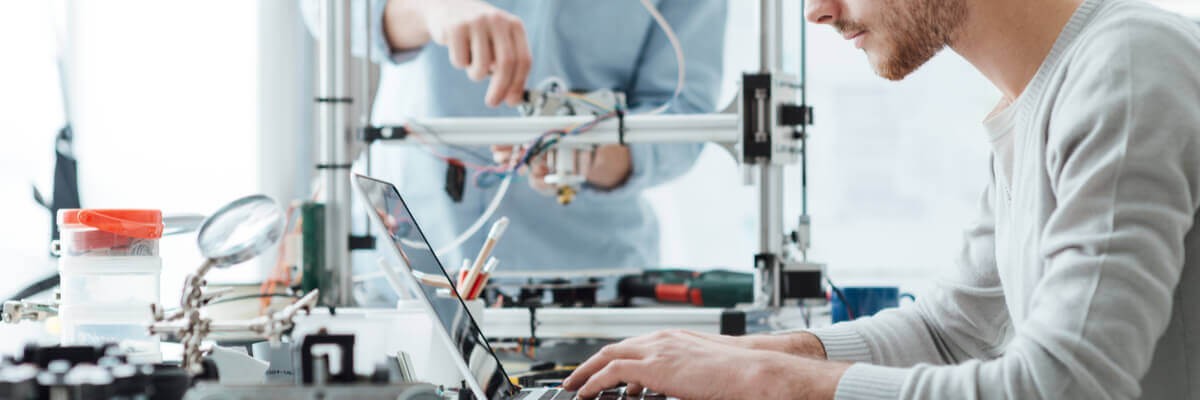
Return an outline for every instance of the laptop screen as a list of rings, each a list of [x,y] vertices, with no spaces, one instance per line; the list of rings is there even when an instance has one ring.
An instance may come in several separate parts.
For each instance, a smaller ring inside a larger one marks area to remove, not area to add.
[[[379,233],[385,231],[389,240],[380,240],[381,246],[392,246],[396,251],[381,249],[380,254],[392,268],[407,268],[432,276],[443,276],[453,281],[442,266],[412,215],[408,206],[401,197],[394,185],[356,174],[356,182],[369,205],[368,209]],[[467,380],[473,380],[483,392],[485,399],[505,399],[514,395],[514,388],[479,328],[468,312],[465,304],[456,296],[450,296],[444,288],[440,295],[436,288],[409,280],[410,286],[416,286],[431,306],[438,320],[447,332],[455,350],[472,375]]]

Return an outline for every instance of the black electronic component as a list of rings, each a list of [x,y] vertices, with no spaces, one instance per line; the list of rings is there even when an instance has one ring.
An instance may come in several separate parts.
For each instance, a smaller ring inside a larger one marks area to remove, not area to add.
[[[583,285],[572,285],[570,281],[563,279],[552,280],[545,283],[551,285],[552,303],[559,306],[570,307],[591,307],[596,305],[599,280],[595,278],[590,278],[588,283]]]
[[[191,381],[187,373],[182,367],[174,365],[156,365],[150,378],[152,383],[151,387],[153,390],[150,400],[161,400],[178,399],[182,398],[190,386]]]
[[[383,384],[389,383],[392,378],[393,373],[389,369],[389,364],[386,362],[379,362],[372,373],[369,377],[370,383]]]
[[[295,359],[300,363],[296,369],[301,371],[299,383],[308,384],[314,383],[318,373],[328,377],[328,382],[337,382],[348,383],[353,382],[357,379],[354,369],[354,353],[355,339],[354,335],[329,334],[323,330],[316,334],[305,336],[298,347],[299,355]],[[315,355],[312,349],[318,345],[332,345],[338,348],[340,355],[340,368],[337,374],[332,373],[329,368],[327,355]],[[317,362],[324,359],[324,362]]]
[[[370,235],[349,235],[349,246],[351,250],[372,250],[376,248],[376,241],[374,236]]]
[[[195,380],[200,381],[211,381],[215,382],[219,381],[220,377],[219,371],[216,362],[210,357],[205,357],[202,361],[202,367],[203,371],[198,375],[194,377]]]
[[[780,125],[787,126],[812,125],[812,108],[806,105],[780,104],[779,115]]]
[[[456,203],[461,203],[465,192],[466,182],[466,170],[465,165],[459,160],[450,158],[447,162],[447,166],[444,189],[451,199]]]
[[[818,270],[806,270],[794,271],[782,270],[778,291],[781,299],[825,298],[825,293],[822,286],[823,273]],[[774,268],[779,261],[773,254],[757,254],[755,258],[755,268],[760,269]]]
[[[746,116],[742,126],[742,158],[747,163],[753,163],[757,160],[769,160],[772,153],[772,144],[771,137],[773,114],[774,110],[770,108],[773,82],[771,74],[743,74],[742,81],[742,115]]]
[[[21,366],[11,365],[0,365],[0,398],[7,399],[31,399],[36,397],[38,390],[36,379],[39,369],[28,365]]]
[[[458,394],[457,398],[460,400],[474,400],[475,398],[473,393],[471,389],[466,385],[466,381],[461,381],[460,386],[457,392]]]
[[[30,344],[25,347],[21,358],[14,362],[18,364],[30,364],[43,369],[47,368],[52,361],[63,360],[71,365],[84,364],[97,364],[101,358],[114,353],[117,349],[115,344],[109,344],[97,346],[41,346]],[[123,361],[124,357],[118,357]]]
[[[368,126],[361,129],[359,136],[360,139],[369,145],[377,140],[390,140],[403,139],[408,136],[408,129],[404,126]]]
[[[128,399],[177,400],[182,398],[191,385],[191,380],[181,367],[169,365],[129,364],[123,356],[116,355],[116,345],[90,346],[45,346],[30,345],[25,347],[20,358],[7,358],[0,362],[0,399],[39,399],[60,398],[73,400],[80,399]]]
[[[517,302],[514,306],[518,307],[535,306],[541,306],[543,299],[545,290],[539,287],[534,287],[524,286],[521,287],[517,298]]]
[[[819,271],[809,271],[784,271],[781,287],[782,292],[780,297],[793,299],[816,298],[825,298],[825,292],[822,286],[822,279],[823,274]]]
[[[112,378],[112,382],[109,393],[114,397],[125,398],[134,398],[139,395],[145,394],[147,387],[151,386],[152,382],[151,375],[153,372],[153,367],[147,365],[139,366],[138,365],[110,365],[110,374]],[[107,364],[102,360],[102,365]]]
[[[722,312],[720,319],[720,335],[741,336],[747,334],[747,317],[744,311],[728,309]]]
[[[755,255],[754,260],[754,265],[756,269],[768,269],[774,267],[777,260],[776,255],[769,253],[761,253]]]

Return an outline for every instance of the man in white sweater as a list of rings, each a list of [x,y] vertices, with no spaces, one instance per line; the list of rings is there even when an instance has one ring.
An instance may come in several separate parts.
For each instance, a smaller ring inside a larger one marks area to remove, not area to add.
[[[936,289],[909,306],[811,332],[736,338],[677,331],[630,339],[608,347],[579,367],[564,385],[586,397],[624,381],[634,393],[644,387],[679,398],[922,399],[1200,399],[1200,227],[1195,226],[1200,200],[1200,30],[1195,23],[1135,0],[808,0],[808,21],[831,25],[865,52],[877,73],[887,79],[902,79],[947,45],[965,58],[999,88],[1005,97],[984,123],[993,149],[992,178],[982,198],[979,218],[966,233],[958,267],[939,279]]]

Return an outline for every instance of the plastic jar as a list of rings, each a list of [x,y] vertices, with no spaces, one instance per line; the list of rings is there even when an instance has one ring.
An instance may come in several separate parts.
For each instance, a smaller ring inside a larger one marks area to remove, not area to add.
[[[56,215],[61,238],[54,246],[59,255],[60,290],[59,311],[62,345],[116,343],[133,362],[156,363],[162,361],[158,337],[148,334],[147,325],[153,321],[151,305],[159,302],[159,285],[162,262],[157,249],[164,229],[160,210],[129,210],[63,209]]]

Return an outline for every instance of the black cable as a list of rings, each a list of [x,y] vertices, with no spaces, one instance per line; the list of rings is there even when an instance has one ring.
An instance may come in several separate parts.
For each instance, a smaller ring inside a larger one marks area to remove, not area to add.
[[[524,162],[524,165],[528,166],[531,161],[535,158],[551,149],[566,133],[556,133],[560,136],[552,140],[544,140],[543,138],[539,138],[535,141]]]
[[[625,112],[622,108],[617,108],[616,112],[616,116],[618,120],[618,144],[623,147],[627,146],[626,145],[625,138]]]
[[[469,148],[459,145],[448,143],[434,130],[430,127],[411,120],[407,122],[420,128],[422,133],[427,133],[443,146],[455,149],[476,158],[484,164],[492,163],[494,161],[491,157],[487,157]]]
[[[373,147],[369,143],[364,150],[365,165],[366,175],[374,178],[372,164],[372,151]],[[365,222],[364,227],[365,231],[364,235],[369,236],[371,235],[371,220],[368,212],[364,212],[363,216]]]
[[[848,302],[846,297],[840,288],[837,287],[827,275],[826,280],[829,285],[834,292],[836,296],[840,299],[845,309],[849,321],[855,320],[855,314],[850,303]]]
[[[530,332],[529,343],[532,351],[536,351],[536,347],[538,344],[538,340],[537,336],[536,329],[539,324],[537,320],[536,312],[537,308],[536,306],[529,306],[530,318]],[[527,358],[534,361],[538,361],[535,357],[528,354],[526,354]]]
[[[55,274],[41,279],[33,283],[22,289],[12,296],[8,301],[19,301],[31,297],[59,286],[60,282],[60,277],[56,272]]]
[[[547,131],[537,138],[530,147],[530,149],[520,162],[524,165],[529,165],[530,161],[535,157],[547,151],[557,144],[562,138],[586,132],[594,128],[598,124],[609,119],[614,118],[623,117],[623,112],[619,109],[608,114],[597,116],[592,120],[569,131],[558,129]],[[558,135],[551,139],[546,139],[552,134]],[[621,136],[620,140],[624,143],[624,138]],[[624,132],[624,128],[620,127],[621,132]]]

